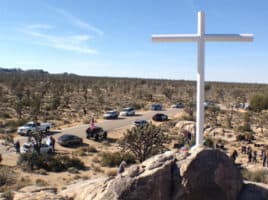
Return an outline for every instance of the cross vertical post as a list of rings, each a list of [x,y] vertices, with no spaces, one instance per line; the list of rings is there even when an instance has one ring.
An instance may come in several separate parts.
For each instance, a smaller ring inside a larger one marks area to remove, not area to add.
[[[197,86],[196,117],[196,143],[195,148],[203,145],[204,118],[204,111],[205,89],[205,84],[204,86],[205,76],[204,70],[205,68],[205,42],[213,42],[217,41],[222,42],[249,42],[253,41],[253,34],[205,34],[205,16],[204,12],[200,11],[198,13],[198,19],[197,34],[170,34],[152,35],[152,41],[155,42],[197,42],[197,49],[198,53],[197,64]]]
[[[198,42],[198,51],[197,72],[198,70],[197,77],[197,89],[196,104],[197,108],[196,113],[196,146],[199,146],[203,144],[203,139],[204,119],[204,98],[205,94],[204,83],[204,75],[205,55],[205,44],[204,40],[205,28],[205,22],[204,24],[205,18],[204,14],[201,10],[201,12],[198,12],[198,37],[199,35]]]

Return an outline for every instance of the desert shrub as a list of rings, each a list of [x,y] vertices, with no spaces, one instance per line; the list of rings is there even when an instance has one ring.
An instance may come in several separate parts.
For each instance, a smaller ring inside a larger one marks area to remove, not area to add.
[[[257,95],[255,95],[251,97],[250,102],[250,109],[254,111],[259,112],[262,110],[268,109],[268,94],[263,95],[259,94]]]
[[[207,137],[206,137],[204,141],[204,145],[208,147],[213,148],[214,146],[214,142],[211,138]]]
[[[91,153],[96,153],[98,152],[96,148],[92,146],[84,146],[86,147],[82,147],[78,148],[75,152],[73,152],[74,155],[83,156],[89,155]]]
[[[245,179],[249,181],[258,182],[259,182],[263,183],[268,184],[268,171],[264,169],[257,170],[255,171],[250,171],[246,169],[244,169],[242,170],[242,174],[244,178]]]
[[[106,171],[106,175],[110,177],[113,177],[117,175],[117,169],[110,169]]]
[[[3,198],[6,200],[13,200],[14,194],[12,190],[7,190],[3,192],[1,196]]]
[[[104,172],[102,168],[100,167],[102,166],[91,164],[91,167],[93,171],[103,173]]]
[[[3,112],[5,113],[0,113],[0,118],[6,119],[11,118],[10,114]]]
[[[40,155],[35,152],[32,153],[20,154],[17,164],[20,166],[25,170],[32,171],[30,170],[39,169],[44,169],[48,171],[59,172],[68,170],[68,168],[73,167],[77,169],[84,169],[85,167],[83,162],[79,159],[75,157],[64,156],[60,155],[54,155],[56,156],[45,154],[40,154]]]
[[[79,173],[79,170],[77,168],[71,167],[69,169],[68,167],[68,172],[71,173],[75,174]]]
[[[105,152],[101,154],[101,165],[104,166],[112,167],[119,166],[120,164],[123,160],[128,164],[132,164],[136,162],[136,160],[133,154],[129,153],[125,153],[117,152],[112,153],[108,152]]]
[[[48,186],[49,185],[45,180],[41,179],[36,179],[35,183],[36,185],[41,187],[44,186]]]
[[[4,166],[0,166],[0,187],[4,185],[8,185],[12,184],[16,181],[14,171],[9,169],[9,168]]]
[[[181,134],[180,133],[177,140],[178,146],[179,147],[180,147],[184,146],[185,142],[185,137]]]
[[[5,126],[8,127],[17,128],[17,127],[22,125],[26,123],[28,121],[25,119],[19,119],[17,120],[10,120],[6,122]]]
[[[168,141],[168,137],[164,134],[162,129],[158,127],[151,124],[149,124],[149,125],[137,127],[127,130],[127,131],[124,135],[123,139],[119,142],[123,149],[131,152],[136,158],[138,160],[141,162],[155,154],[163,152],[165,149],[164,144]]]

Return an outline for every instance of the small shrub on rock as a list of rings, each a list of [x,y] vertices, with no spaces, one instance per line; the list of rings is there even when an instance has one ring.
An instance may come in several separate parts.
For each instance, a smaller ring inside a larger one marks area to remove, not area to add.
[[[214,147],[214,142],[211,138],[207,137],[206,139],[205,137],[204,144],[206,146],[212,148]]]

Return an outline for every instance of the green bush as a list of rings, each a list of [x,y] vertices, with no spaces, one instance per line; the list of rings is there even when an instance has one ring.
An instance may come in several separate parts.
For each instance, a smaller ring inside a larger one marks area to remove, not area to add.
[[[205,137],[204,144],[206,146],[212,148],[214,147],[214,142],[211,138],[207,137],[206,139]]]
[[[0,113],[0,118],[7,119],[12,117],[7,113]]]
[[[26,123],[28,121],[25,119],[20,119],[16,120],[12,120],[6,121],[8,122],[4,125],[7,127],[17,128],[17,127],[22,125]]]
[[[259,112],[262,110],[268,109],[268,94],[263,95],[259,94],[257,95],[255,95],[251,97],[250,102],[250,109],[254,111]]]
[[[40,154],[40,155],[35,152],[32,153],[20,154],[17,164],[20,166],[25,170],[31,171],[32,170],[44,169],[48,171],[59,172],[68,170],[68,168],[73,167],[77,169],[83,169],[85,168],[84,164],[80,159],[73,157],[58,155],[53,156],[53,155],[44,154]]]
[[[129,153],[125,153],[117,152],[112,153],[108,152],[105,152],[101,154],[101,165],[104,166],[112,167],[119,166],[120,164],[123,160],[128,164],[132,164],[136,162],[136,160],[133,154]]]
[[[96,148],[93,146],[84,146],[86,147],[81,147],[77,149],[77,150],[73,152],[74,155],[83,156],[85,156],[91,153],[96,153],[98,152]]]

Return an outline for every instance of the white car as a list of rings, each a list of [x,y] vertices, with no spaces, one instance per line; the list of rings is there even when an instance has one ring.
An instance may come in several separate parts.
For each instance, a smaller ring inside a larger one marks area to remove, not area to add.
[[[120,113],[121,116],[135,116],[135,112],[134,108],[130,107],[126,108],[124,108]]]
[[[104,119],[117,119],[118,117],[118,112],[113,110],[111,111],[107,111],[103,116]]]
[[[35,151],[34,148],[34,144],[32,143],[24,143],[21,148],[20,151],[22,153],[34,152]],[[52,146],[50,146],[46,144],[42,144],[40,149],[40,153],[52,153],[53,151],[53,150]]]
[[[41,131],[45,131],[48,132],[52,126],[50,123],[41,123],[29,122],[25,124],[24,125],[19,127],[17,131],[18,134],[21,135],[28,135],[32,132],[33,132],[37,129]]]

